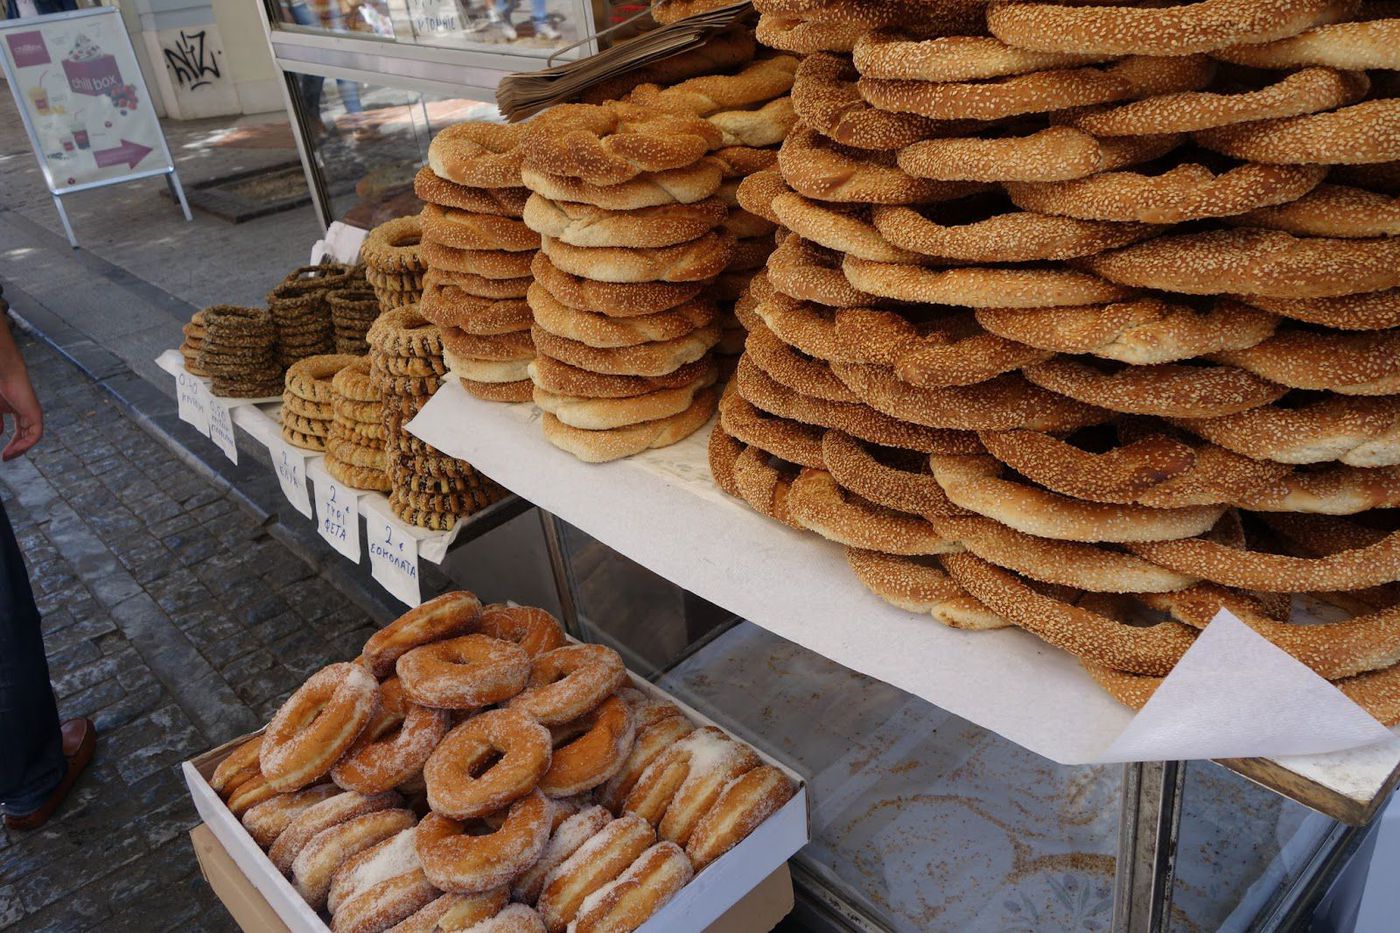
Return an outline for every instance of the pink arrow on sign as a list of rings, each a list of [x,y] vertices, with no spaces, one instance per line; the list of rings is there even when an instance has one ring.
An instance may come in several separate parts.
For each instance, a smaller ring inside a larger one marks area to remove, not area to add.
[[[102,150],[94,150],[93,154],[98,167],[106,167],[126,163],[130,168],[134,168],[152,149],[137,143],[122,139],[118,147]]]

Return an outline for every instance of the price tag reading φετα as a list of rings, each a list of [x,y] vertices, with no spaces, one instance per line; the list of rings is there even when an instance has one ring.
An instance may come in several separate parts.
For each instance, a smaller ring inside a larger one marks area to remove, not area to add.
[[[391,594],[412,608],[421,604],[417,540],[405,531],[373,510],[366,510],[366,544],[369,554],[372,575]]]
[[[358,563],[361,552],[358,503],[359,493],[337,482],[322,470],[316,469],[310,472],[315,491],[319,533],[334,549],[352,561]]]

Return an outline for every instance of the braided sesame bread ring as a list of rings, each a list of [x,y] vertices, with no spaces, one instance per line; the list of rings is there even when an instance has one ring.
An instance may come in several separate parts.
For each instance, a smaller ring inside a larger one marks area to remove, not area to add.
[[[367,333],[367,339],[371,347],[383,358],[419,358],[430,359],[441,355],[442,346],[438,328],[423,318],[419,313],[416,305],[408,305],[381,314]],[[372,371],[378,360],[372,359]]]
[[[806,240],[825,248],[879,262],[916,262],[919,258],[915,254],[891,245],[870,222],[871,210],[863,206],[853,208],[809,199],[791,191],[785,191],[773,199],[770,208],[780,224]]]
[[[828,430],[822,437],[819,448],[827,470],[838,485],[879,506],[928,518],[965,514],[964,510],[952,505],[929,470],[927,457],[909,451],[866,444],[840,431]]]
[[[759,16],[755,29],[755,38],[764,46],[801,55],[806,55],[825,51],[849,53],[869,27],[858,22],[820,22],[765,13]]]
[[[895,311],[876,308],[831,308],[810,302],[798,301],[780,293],[766,294],[754,307],[750,330],[757,330],[760,324],[770,329],[784,343],[802,353],[820,360],[895,365],[908,345],[916,343],[933,325],[917,326]]]
[[[534,319],[529,304],[523,297],[497,300],[468,295],[453,285],[435,285],[426,290],[418,308],[424,318],[442,328],[444,347],[451,342],[449,331],[460,331],[477,336],[496,336],[528,330]]]
[[[738,446],[740,452],[727,469],[732,472],[734,485],[745,502],[758,513],[801,531],[808,530],[791,516],[787,503],[791,483],[798,473],[797,467],[774,460],[756,448]]]
[[[1355,102],[1366,93],[1370,83],[1363,72],[1340,72],[1329,68],[1307,68],[1287,75],[1260,89],[1230,93],[1206,90],[1164,95],[1102,109],[1069,115],[1066,119],[1070,125],[1095,135],[1110,136],[1193,132],[1248,122],[1297,116],[1329,110]]]
[[[546,726],[559,725],[577,719],[596,707],[626,682],[627,674],[621,658],[614,650],[598,645],[570,645],[539,655],[533,660],[528,687],[509,702],[508,707],[533,717]]]
[[[643,84],[634,89],[627,99],[627,103],[659,110],[703,116],[757,106],[781,97],[791,89],[799,59],[790,55],[777,55],[754,61],[733,75],[712,74],[691,78],[664,89],[654,84]]]
[[[1173,362],[1221,351],[1247,348],[1271,337],[1279,320],[1271,314],[1234,301],[1222,299],[1206,312],[1149,297],[1099,305],[1028,309],[1006,308],[978,308],[975,313],[978,324],[990,332],[1019,343],[1057,353],[1086,354],[1136,365]]]
[[[700,237],[724,221],[729,209],[721,200],[713,197],[690,204],[666,204],[624,212],[612,211],[586,204],[552,201],[534,193],[526,205],[523,221],[531,230],[573,246],[584,247],[658,247],[671,246]]]
[[[707,299],[698,299],[654,314],[634,317],[613,317],[571,307],[557,300],[545,287],[537,283],[530,288],[529,301],[537,325],[549,333],[597,348],[627,347],[650,342],[675,340],[713,323],[718,315],[715,305]]]
[[[343,792],[330,796],[303,809],[281,830],[268,853],[268,857],[283,874],[290,873],[297,857],[309,842],[325,830],[367,813],[402,807],[404,801],[399,793],[392,791],[370,796],[353,792]]]
[[[692,165],[723,142],[720,131],[703,119],[690,115],[660,111],[621,102],[602,105],[565,104],[552,107],[527,124],[524,142],[524,165],[535,171],[570,177],[595,185],[614,185],[632,180],[643,173],[668,171]]]
[[[1348,395],[1390,395],[1400,391],[1396,376],[1400,373],[1400,333],[1393,331],[1347,333],[1322,332],[1289,327],[1253,347],[1214,354],[1212,359],[1245,369],[1267,380],[1298,389],[1325,389]]]
[[[531,380],[543,390],[560,395],[597,398],[630,398],[687,385],[718,373],[713,361],[708,356],[684,365],[665,375],[653,377],[599,374],[562,362],[544,354],[538,354],[528,367]]]
[[[672,203],[694,203],[715,194],[723,179],[722,164],[713,159],[706,158],[689,165],[663,172],[643,173],[619,185],[595,185],[576,178],[539,171],[527,166],[522,169],[522,181],[532,191],[552,200],[591,204],[602,208],[614,210],[629,210]]]
[[[1364,22],[1341,22],[1317,26],[1295,35],[1265,43],[1251,43],[1232,46],[1214,51],[1214,56],[1233,63],[1260,68],[1289,68],[1310,65],[1322,65],[1347,69],[1400,69],[1400,18],[1372,18],[1368,15]],[[1385,5],[1378,5],[1384,16]]]
[[[343,662],[329,665],[311,676],[282,706],[266,728],[259,751],[262,774],[276,792],[289,792],[308,786],[322,778],[351,746],[377,713],[380,701],[378,684],[368,670],[357,664]]]
[[[721,131],[723,145],[727,147],[746,146],[751,147],[774,146],[779,145],[798,120],[791,98],[785,96],[772,101],[756,109],[727,111],[714,114],[706,118]]]
[[[358,357],[345,354],[331,354],[305,357],[292,364],[287,370],[286,383],[288,392],[301,399],[325,403],[330,402],[334,398],[333,378],[340,370],[354,362]]]
[[[1213,50],[1239,43],[1259,43],[1292,36],[1308,28],[1347,18],[1356,8],[1350,0],[1202,0],[1175,7],[1080,6],[1046,3],[998,3],[988,9],[987,24],[993,34],[1011,45],[1030,50],[1110,54],[1182,55]]]
[[[423,768],[429,804],[434,811],[454,819],[465,820],[495,812],[529,794],[550,767],[551,743],[549,731],[529,717],[511,709],[495,709],[476,715],[455,727],[435,749]]]
[[[379,402],[381,397],[374,387],[369,377],[369,364],[366,358],[362,357],[338,371],[332,379],[332,384],[335,394],[346,399],[368,402]]]
[[[1400,236],[1400,198],[1363,189],[1329,184],[1320,184],[1302,197],[1292,202],[1255,210],[1228,220],[1243,226],[1276,229],[1300,235],[1353,238]]]
[[[664,389],[641,396],[618,399],[599,399],[582,396],[557,395],[535,386],[532,397],[538,407],[555,418],[565,427],[588,431],[605,431],[667,419],[686,413],[692,408],[698,396],[712,384],[718,373],[711,371],[695,383],[671,389]],[[645,430],[654,431],[659,427],[653,425]]]
[[[1189,445],[1159,433],[1153,433],[1100,453],[1084,450],[1067,441],[1042,432],[1016,430],[1001,432],[982,432],[978,435],[988,453],[1026,478],[1055,492],[1077,499],[1110,503],[1132,503],[1145,493],[1188,472],[1196,463],[1196,453]]]
[[[726,389],[719,406],[722,432],[740,442],[797,465],[818,468],[824,467],[822,445],[823,429],[767,413],[755,407],[739,394],[735,385]]]
[[[831,371],[826,362],[820,359],[811,359],[781,340],[760,319],[748,332],[745,343],[748,358],[759,368],[779,383],[803,395],[835,402],[859,402],[858,398]]]
[[[475,188],[505,188],[519,186],[523,153],[521,146],[526,134],[527,126],[523,124],[501,124],[481,122],[465,122],[447,127],[435,136],[429,146],[428,165],[435,174],[454,183]]]
[[[1265,406],[1235,415],[1209,419],[1179,419],[1174,423],[1221,446],[1249,457],[1299,464],[1337,461],[1362,468],[1400,464],[1400,400],[1392,397],[1357,398],[1329,395],[1294,406]]]
[[[280,794],[250,808],[241,816],[241,823],[260,848],[268,849],[274,845],[277,839],[296,817],[314,805],[341,793],[341,789],[332,783],[326,783],[286,794]]]
[[[1360,164],[1381,163],[1400,159],[1400,99],[1387,98],[1363,102],[1329,112],[1229,126],[1197,133],[1195,138],[1202,146],[1234,157],[1273,163]]]
[[[510,187],[488,188],[464,186],[436,175],[431,168],[424,165],[414,177],[414,193],[425,202],[482,214],[493,214],[506,217],[520,217],[529,191],[517,182]]]
[[[579,719],[552,729],[555,746],[548,770],[539,780],[539,789],[551,798],[567,797],[588,791],[603,784],[617,773],[625,763],[635,740],[636,722],[630,707],[620,698],[613,695]]]
[[[596,348],[580,342],[552,334],[537,325],[532,330],[535,345],[539,352],[578,368],[607,375],[640,376],[654,377],[668,374],[687,364],[700,360],[720,340],[721,330],[718,324],[712,323],[678,338],[623,347]]]
[[[640,453],[649,449],[670,446],[688,437],[707,423],[715,411],[717,392],[711,388],[699,392],[688,408],[671,416],[604,430],[586,430],[567,425],[552,413],[544,412],[541,422],[546,440],[585,462],[607,462]]]
[[[1400,240],[1380,239],[1362,241],[1330,238],[1297,238],[1279,231],[1240,229],[1163,237],[1080,261],[1088,268],[1117,283],[1191,294],[1239,293],[1288,298],[1327,297],[1388,289],[1400,285]]]
[[[705,286],[700,283],[680,283],[658,282],[624,283],[600,282],[586,276],[574,275],[560,270],[544,253],[536,255],[531,267],[536,281],[559,302],[582,311],[619,318],[637,317],[659,313],[690,302],[700,295]]]
[[[424,817],[416,830],[416,844],[423,871],[437,888],[453,893],[478,894],[505,884],[536,862],[548,842],[551,826],[549,801],[537,790],[531,790],[528,795],[514,802],[501,826],[493,832],[483,835],[468,834],[463,824],[434,812]]]
[[[418,775],[433,750],[447,733],[451,723],[447,711],[430,709],[411,703],[407,698],[397,677],[381,683],[381,711],[331,771],[331,778],[340,787],[366,794],[380,793],[402,785]]]
[[[944,35],[926,39],[894,27],[868,33],[857,42],[852,57],[860,75],[880,79],[934,82],[958,82],[980,80],[1101,62],[1113,57],[1104,53],[1092,54],[1069,52],[1037,52],[1011,46],[995,38],[976,35]]]
[[[993,204],[989,214],[972,206],[965,217],[955,209],[877,206],[871,210],[871,220],[883,240],[902,250],[948,260],[975,262],[1014,262],[1076,258],[1136,243],[1162,231],[1161,225],[1091,221],[1024,211],[998,211]],[[867,255],[859,257],[880,261],[898,261]]]
[[[444,328],[442,334],[444,345],[444,361],[464,360],[506,362],[521,361],[533,358],[534,348],[532,336],[527,330],[489,336],[478,336],[457,328]]]
[[[988,630],[1008,627],[1010,623],[991,612],[948,576],[937,562],[938,558],[922,558],[891,555],[876,551],[847,548],[845,552],[848,563],[858,580],[879,598],[897,607],[913,613],[931,615],[935,620],[951,628],[974,630]]]
[[[1024,377],[1036,385],[1059,395],[1124,413],[1189,418],[1208,418],[1234,414],[1277,401],[1288,390],[1234,366],[1200,366],[1176,363],[1124,367],[1116,370],[1062,357],[1026,366]]]
[[[842,269],[843,255],[794,235],[788,235],[769,257],[765,274],[755,276],[754,281],[761,279],[782,295],[831,307],[851,308],[881,304],[879,298],[852,285]]]
[[[736,197],[741,207],[755,215],[776,225],[781,222],[771,208],[772,201],[781,194],[790,191],[780,172],[775,170],[762,170],[745,177],[736,190]]]
[[[1181,140],[1180,135],[1170,133],[1101,139],[1069,126],[1055,125],[1041,129],[1034,129],[1027,135],[1014,134],[931,139],[913,143],[900,150],[897,158],[899,167],[912,176],[950,181],[1003,182],[1053,182],[1071,180],[1158,158],[1175,148]]]
[[[482,214],[427,203],[421,214],[423,237],[427,240],[451,248],[477,251],[496,250],[514,252],[539,249],[539,236],[522,220],[490,214]]]
[[[419,249],[422,233],[421,223],[418,215],[409,215],[388,221],[372,229],[363,242],[361,256],[365,264],[376,270],[391,272],[418,272],[424,269],[425,265]]]
[[[1206,86],[1214,75],[1214,62],[1203,56],[1160,58],[1133,56],[1103,64],[1050,70],[970,82],[934,82],[878,79],[861,76],[857,86],[865,100],[879,109],[903,113],[913,113],[940,120],[969,119],[992,121],[1020,115],[1138,99],[1176,92],[1194,91]]]
[[[677,282],[697,282],[713,278],[725,270],[734,254],[735,240],[726,234],[711,231],[698,238],[672,246],[655,248],[610,247],[589,248],[573,246],[550,237],[543,237],[541,250],[559,270],[570,274],[610,283]]]
[[[457,273],[465,273],[492,280],[512,280],[521,278],[529,275],[529,265],[532,255],[529,251],[472,250],[460,249],[432,242],[425,242],[422,248],[425,261],[434,269]]]
[[[784,179],[796,192],[818,200],[865,204],[915,204],[948,200],[981,190],[984,186],[967,182],[951,182],[914,178],[898,167],[894,152],[855,149],[841,145],[812,130],[799,125],[788,136],[779,151],[779,166]]]
[[[845,546],[877,550],[900,555],[930,555],[947,553],[961,549],[960,545],[941,536],[933,525],[925,519],[880,506],[844,489],[824,470],[804,468],[792,482],[788,491],[787,502],[789,513],[798,525]]]
[[[1375,292],[1316,299],[1294,299],[1259,296],[1237,296],[1239,300],[1272,313],[1313,324],[1344,330],[1379,330],[1400,326],[1400,288]]]
[[[480,634],[518,644],[531,659],[543,653],[563,646],[566,642],[566,637],[558,621],[547,611],[539,608],[501,604],[492,604],[483,609],[478,627]]]
[[[1082,608],[1037,591],[1012,574],[968,553],[944,555],[941,560],[948,573],[973,596],[994,612],[1047,642],[1080,657],[1118,669],[1140,673],[1166,675],[1194,641],[1194,630],[1172,620],[1145,627],[1125,624],[1087,608]]]
[[[475,274],[438,268],[431,268],[425,273],[423,281],[425,292],[430,288],[430,283],[434,283],[440,288],[450,288],[456,293],[471,297],[488,299],[493,301],[524,297],[532,279],[528,275],[517,278],[494,279]]]
[[[311,907],[317,911],[324,908],[334,874],[353,856],[413,826],[418,821],[413,811],[405,809],[389,809],[367,813],[323,830],[304,847],[293,862],[291,873],[294,886]]]
[[[1075,217],[1087,220],[1156,223],[1178,223],[1202,218],[1233,215],[1293,200],[1314,189],[1326,173],[1320,166],[1277,166],[1247,163],[1217,174],[1205,165],[1187,162],[1156,175],[1127,171],[1110,172],[1075,180],[1043,184],[1009,182],[1006,187],[1013,202],[1024,210]]]
[[[763,237],[767,239],[767,245],[770,250],[776,245],[770,236],[776,231],[776,224],[741,207],[730,207],[720,229],[741,241]]]
[[[482,604],[472,592],[454,591],[436,597],[405,613],[392,623],[374,634],[365,643],[359,661],[377,677],[383,678],[393,674],[397,659],[413,648],[455,637],[473,631],[480,617]]]
[[[894,368],[898,377],[916,387],[932,389],[974,385],[1049,358],[1050,353],[983,331],[968,312],[939,322],[947,328],[933,331],[921,340],[904,347]]]
[[[474,709],[500,702],[519,693],[529,679],[530,659],[519,646],[478,634],[471,634],[413,648],[396,661],[396,670],[408,697],[418,704],[439,709]]]
[[[818,53],[804,57],[798,67],[791,92],[791,101],[794,112],[804,125],[841,144],[861,149],[894,150],[958,126],[931,120],[920,115],[892,113],[871,107],[859,94],[856,84],[859,74],[846,58],[836,55]]]
[[[850,284],[863,293],[900,301],[972,307],[1040,307],[1102,303],[1129,297],[1130,291],[1111,281],[1073,269],[1032,266],[1018,268],[998,267],[973,267],[949,269],[930,269],[918,265],[874,262],[848,255],[842,262],[843,273]],[[1096,256],[1084,260],[1097,273]]]
[[[511,380],[500,382],[480,381],[459,377],[459,382],[468,393],[485,401],[513,403],[529,402],[532,398],[532,385],[529,379]]]
[[[986,0],[944,0],[938,3],[929,3],[924,0],[758,0],[753,7],[761,13],[795,17],[814,22],[853,22],[869,29],[902,24],[935,34],[946,33],[961,33],[984,26]]]

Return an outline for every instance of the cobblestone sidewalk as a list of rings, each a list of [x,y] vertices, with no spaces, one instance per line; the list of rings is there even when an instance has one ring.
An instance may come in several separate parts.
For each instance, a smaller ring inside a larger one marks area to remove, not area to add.
[[[92,715],[100,730],[96,758],[57,818],[39,832],[0,835],[0,930],[168,930],[192,925],[199,930],[236,929],[200,875],[187,833],[198,821],[178,770],[180,761],[260,725],[307,675],[330,660],[353,656],[371,629],[369,620],[300,559],[127,417],[110,398],[44,345],[20,337],[46,416],[46,437],[28,457],[0,466],[0,492],[27,559],[43,619],[51,673],[62,716]]]

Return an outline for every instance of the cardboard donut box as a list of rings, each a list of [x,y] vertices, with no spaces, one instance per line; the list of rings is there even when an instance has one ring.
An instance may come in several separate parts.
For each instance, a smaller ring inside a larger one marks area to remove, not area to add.
[[[700,872],[674,898],[640,928],[640,933],[718,933],[728,931],[767,931],[792,909],[793,894],[785,862],[809,840],[806,785],[797,773],[755,748],[762,761],[787,773],[799,786],[793,798],[736,846]],[[206,878],[244,930],[273,931],[272,917],[293,933],[330,933],[327,923],[303,899],[222,802],[207,781],[220,762],[257,732],[231,741],[182,764],[183,772],[202,824],[192,832],[192,840]],[[634,688],[678,705],[696,725],[719,725],[637,675],[630,675]]]

